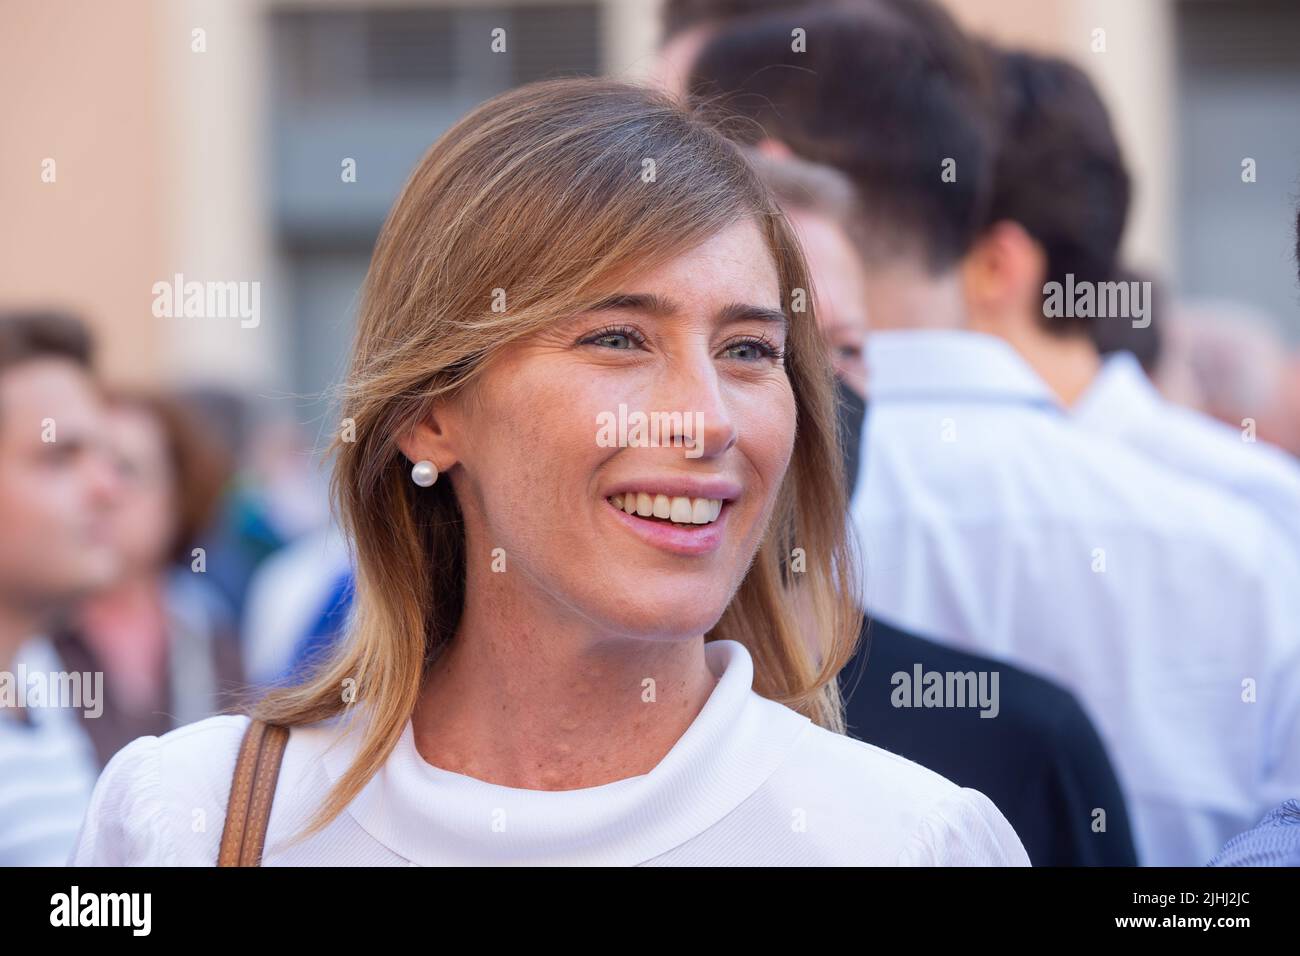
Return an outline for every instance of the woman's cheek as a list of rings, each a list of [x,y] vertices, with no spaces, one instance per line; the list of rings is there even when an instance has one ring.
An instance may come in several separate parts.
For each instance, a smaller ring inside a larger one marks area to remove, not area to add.
[[[779,382],[773,383],[771,391],[763,401],[752,401],[749,406],[753,411],[746,430],[753,438],[755,467],[760,473],[765,486],[779,485],[793,454],[797,421],[797,411],[792,389],[787,379],[783,377]]]

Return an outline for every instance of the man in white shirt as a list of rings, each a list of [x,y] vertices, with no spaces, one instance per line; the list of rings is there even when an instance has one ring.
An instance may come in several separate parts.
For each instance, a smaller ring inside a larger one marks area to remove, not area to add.
[[[1300,784],[1300,645],[1295,634],[1300,567],[1263,518],[1241,503],[1166,470],[1130,450],[1072,427],[1042,382],[1008,345],[992,337],[964,332],[903,332],[875,335],[868,345],[872,398],[863,484],[852,511],[863,540],[868,605],[880,616],[963,646],[1026,664],[1076,690],[1101,728],[1128,790],[1143,863],[1193,865],[1207,861],[1206,849]]]
[[[77,598],[113,579],[118,559],[109,542],[106,516],[118,490],[109,455],[100,440],[100,400],[89,372],[90,342],[77,320],[51,313],[0,314],[0,548],[0,865],[64,865],[72,848],[96,778],[95,752],[77,722],[74,707],[93,713],[102,681],[63,680],[57,656],[41,635],[52,618]],[[63,700],[59,688],[79,689],[81,700]]]
[[[23,710],[0,703],[0,856],[0,866],[64,866],[84,816],[97,775],[97,764],[92,743],[79,725],[76,712],[47,696],[60,686],[61,665],[57,654],[47,638],[39,637],[26,640],[7,667],[14,678],[13,698],[25,697]]]
[[[1151,283],[1120,275],[1114,267],[1129,207],[1130,185],[1122,153],[1100,95],[1082,71],[1060,59],[1007,52],[999,56],[1006,146],[995,163],[990,225],[973,258],[979,267],[971,311],[973,326],[1009,340],[1086,429],[1115,438],[1180,473],[1209,482],[1259,508],[1300,546],[1300,465],[1279,449],[1258,441],[1248,422],[1239,430],[1163,399],[1131,352],[1118,352],[1102,360],[1093,341],[1115,323],[1132,324],[1134,336],[1153,332]],[[1051,290],[1041,288],[1051,283],[1059,285],[1062,309],[1054,311]]]
[[[1074,420],[1087,429],[1113,437],[1184,474],[1204,480],[1234,494],[1266,514],[1300,548],[1300,466],[1289,454],[1266,442],[1256,441],[1249,424],[1240,431],[1197,411],[1170,402],[1161,395],[1131,352],[1118,352],[1104,358],[1100,371],[1072,409]]]
[[[867,195],[869,226],[883,246],[872,268],[869,309],[873,327],[904,330],[874,333],[868,343],[869,414],[853,518],[862,540],[868,609],[893,624],[1036,669],[1075,691],[1101,729],[1128,795],[1142,863],[1202,865],[1234,834],[1300,786],[1300,563],[1260,514],[1206,484],[1182,477],[1123,445],[1074,426],[1042,379],[1005,339],[972,331],[968,303],[1005,285],[997,243],[1015,237],[1013,226],[975,240],[990,178],[991,144],[977,92],[984,85],[975,60],[952,35],[880,40],[878,30],[840,10],[751,22],[720,34],[701,51],[696,70],[712,87],[735,95],[736,109],[753,102],[764,131],[809,157],[841,166]],[[792,58],[787,38],[795,25],[807,31],[807,53]],[[898,83],[901,70],[927,82]],[[1094,823],[1105,826],[1104,807],[1097,807]]]

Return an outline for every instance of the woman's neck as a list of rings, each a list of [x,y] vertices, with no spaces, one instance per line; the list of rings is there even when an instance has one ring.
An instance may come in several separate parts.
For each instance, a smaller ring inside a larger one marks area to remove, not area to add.
[[[561,790],[592,787],[647,773],[658,764],[699,714],[717,682],[705,659],[703,638],[645,639],[596,633],[586,621],[539,595],[529,599],[500,587],[501,575],[484,575],[498,582],[468,581],[466,605],[457,634],[430,668],[413,719],[415,741],[422,758],[435,766],[498,785],[532,790]]]

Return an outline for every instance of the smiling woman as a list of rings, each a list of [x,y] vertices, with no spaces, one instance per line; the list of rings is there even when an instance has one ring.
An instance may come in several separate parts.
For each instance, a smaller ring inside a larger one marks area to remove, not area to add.
[[[348,637],[308,683],[270,693],[251,716],[291,730],[266,835],[265,861],[278,864],[775,863],[1026,862],[1014,833],[985,797],[845,735],[835,677],[852,653],[860,621],[853,592],[829,361],[811,313],[790,307],[809,279],[790,228],[736,147],[706,122],[651,92],[615,82],[577,78],[530,85],[488,101],[449,130],[422,159],[383,227],[368,275],[343,409],[349,439],[338,442],[334,492],[356,555],[357,603]],[[196,807],[220,816],[249,793],[228,783],[248,717],[219,717],[126,747],[104,773],[77,856],[81,862],[200,862],[216,859],[216,837],[189,825]],[[598,442],[591,423],[619,406],[690,416],[693,447]]]

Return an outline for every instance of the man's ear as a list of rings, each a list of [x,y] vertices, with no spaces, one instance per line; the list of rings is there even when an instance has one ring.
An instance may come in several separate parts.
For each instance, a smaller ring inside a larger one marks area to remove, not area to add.
[[[1003,220],[994,223],[981,234],[962,262],[962,285],[972,322],[976,326],[997,326],[1020,317],[1025,308],[1037,301],[1041,290],[1041,280],[1046,268],[1046,257],[1042,248],[1021,225],[1012,221]]]

